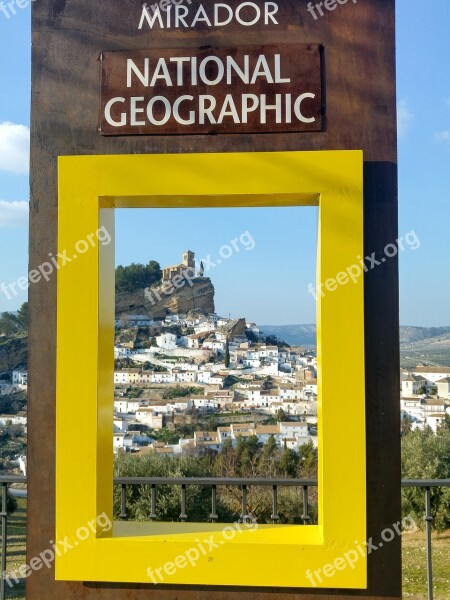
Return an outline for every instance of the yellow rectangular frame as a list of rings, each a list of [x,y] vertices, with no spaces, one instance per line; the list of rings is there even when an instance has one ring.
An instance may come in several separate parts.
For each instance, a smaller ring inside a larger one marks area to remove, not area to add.
[[[56,558],[56,580],[151,583],[146,570],[163,566],[196,545],[202,536],[223,542],[222,524],[116,522],[109,532],[99,528],[83,542],[77,532],[87,530],[102,513],[112,520],[113,474],[113,442],[114,242],[88,248],[82,242],[104,225],[114,240],[114,209],[154,207],[241,207],[319,205],[317,282],[333,280],[363,256],[363,160],[362,151],[323,151],[313,152],[243,153],[174,155],[65,156],[59,158],[59,219],[58,252],[73,259],[68,265],[62,258],[58,274],[56,540],[75,540],[74,547]],[[244,531],[207,556],[165,578],[164,583],[179,584],[287,587],[312,587],[311,574],[320,569],[320,577],[314,577],[316,587],[365,589],[367,581],[367,557],[362,552],[353,567],[336,568],[333,577],[323,575],[325,565],[333,563],[366,539],[364,339],[363,277],[354,282],[322,286],[317,298],[319,405],[319,525],[262,525],[255,531]],[[352,390],[350,395],[342,384],[344,371],[352,373]]]

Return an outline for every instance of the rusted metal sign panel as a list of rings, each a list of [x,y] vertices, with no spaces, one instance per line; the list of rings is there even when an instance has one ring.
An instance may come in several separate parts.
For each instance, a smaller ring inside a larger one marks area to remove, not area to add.
[[[321,49],[319,45],[296,44],[291,45],[247,46],[237,48],[159,49],[106,52],[101,54],[102,72],[100,130],[103,135],[145,135],[229,133],[269,133],[321,131],[323,119],[322,92]]]

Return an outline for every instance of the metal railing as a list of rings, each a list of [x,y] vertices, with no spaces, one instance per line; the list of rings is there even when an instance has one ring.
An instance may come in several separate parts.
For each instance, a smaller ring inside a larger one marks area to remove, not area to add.
[[[1,492],[1,510],[0,514],[2,534],[1,553],[1,567],[0,590],[0,600],[5,600],[5,575],[7,568],[7,554],[8,532],[8,513],[7,509],[8,495],[8,486],[13,483],[16,484],[20,483],[24,484],[27,480],[26,477],[12,476],[0,476]]]
[[[128,485],[145,485],[151,487],[151,512],[148,518],[152,521],[157,521],[156,507],[157,487],[165,485],[176,485],[181,486],[181,508],[179,520],[185,522],[188,518],[186,500],[187,486],[196,486],[211,487],[211,512],[209,517],[211,522],[217,522],[219,518],[217,514],[217,487],[239,487],[242,494],[240,519],[244,520],[250,516],[247,510],[248,491],[250,487],[272,487],[272,510],[271,519],[273,524],[277,523],[280,518],[278,514],[278,491],[280,487],[295,487],[302,488],[302,499],[303,505],[301,518],[304,524],[308,524],[311,520],[309,513],[309,489],[317,486],[317,480],[310,479],[252,478],[163,478],[159,477],[149,478],[145,477],[125,478],[114,478],[114,483],[121,486],[121,506],[119,518],[123,520],[127,519],[126,495]]]
[[[137,485],[151,486],[151,502],[149,519],[153,521],[157,520],[156,508],[157,504],[157,487],[165,485],[181,486],[180,521],[186,522],[188,518],[187,495],[187,487],[192,486],[209,486],[211,490],[211,511],[209,517],[211,522],[217,522],[219,518],[217,514],[217,487],[222,486],[235,486],[241,489],[241,519],[248,517],[247,506],[247,498],[249,487],[272,487],[272,513],[270,518],[275,525],[280,519],[278,512],[278,490],[282,487],[296,487],[302,489],[302,522],[307,525],[311,520],[309,514],[309,489],[317,486],[317,480],[289,479],[233,478],[168,478],[118,477],[114,479],[114,484],[121,487],[121,506],[119,518],[127,520],[127,487]],[[431,488],[450,487],[450,479],[444,480],[405,480],[401,482],[402,487],[412,487],[424,489],[426,533],[427,565],[427,581],[428,599],[433,600],[432,539]],[[8,514],[7,509],[8,489],[11,484],[26,484],[26,477],[10,476],[0,476],[1,494],[1,510],[0,514],[2,531],[1,554],[0,600],[5,600],[5,575],[7,571],[8,529]]]
[[[450,479],[444,480],[402,480],[402,487],[408,487],[423,488],[425,491],[425,511],[426,533],[426,544],[427,566],[427,586],[428,600],[433,600],[433,577],[432,554],[432,524],[433,518],[431,512],[431,488],[450,487]]]

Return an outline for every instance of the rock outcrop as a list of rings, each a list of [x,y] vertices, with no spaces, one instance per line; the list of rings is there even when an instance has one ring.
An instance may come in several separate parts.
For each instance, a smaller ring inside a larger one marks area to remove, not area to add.
[[[205,277],[196,277],[186,282],[179,290],[172,286],[161,284],[138,290],[132,293],[122,293],[116,294],[116,317],[120,318],[126,315],[146,315],[152,319],[160,319],[172,314],[186,314],[193,310],[198,310],[206,314],[215,312],[214,298],[215,292],[214,287],[210,279]]]
[[[11,371],[21,366],[26,368],[28,361],[28,337],[25,335],[22,337],[8,339],[0,338],[0,373]]]
[[[237,336],[245,336],[246,330],[246,320],[243,318],[239,319],[234,319],[229,322],[218,330],[225,334],[230,338]]]

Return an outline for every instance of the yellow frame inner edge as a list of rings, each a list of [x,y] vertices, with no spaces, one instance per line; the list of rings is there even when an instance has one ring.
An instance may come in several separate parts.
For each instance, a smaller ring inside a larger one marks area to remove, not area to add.
[[[114,208],[162,207],[319,205],[318,282],[325,282],[355,263],[363,251],[362,151],[303,152],[59,157],[59,253],[68,250],[104,225],[114,235]],[[315,572],[338,559],[364,541],[366,524],[365,481],[364,337],[363,278],[317,297],[319,380],[319,526],[261,525],[257,531],[242,531],[213,554],[177,571],[163,582],[170,584],[313,587],[306,571]],[[112,519],[112,428],[114,305],[114,244],[96,247],[58,271],[57,437],[56,539],[73,538],[77,531],[104,513]],[[110,532],[99,531],[56,560],[56,579],[150,583],[146,569],[164,565],[192,548],[201,533],[221,537],[221,526],[206,524],[148,524],[116,523]],[[335,571],[331,580],[324,577],[314,587],[366,588],[367,557],[361,556],[353,567]],[[85,357],[85,384],[82,396],[72,383],[74,363],[82,351]],[[354,374],[353,392],[349,397],[339,384],[344,368]],[[83,414],[82,426],[73,428],[74,414]],[[351,471],[352,479],[343,476]]]

